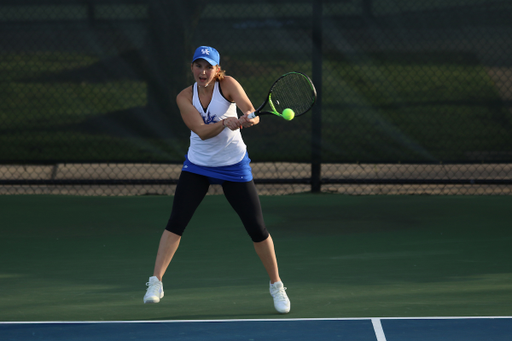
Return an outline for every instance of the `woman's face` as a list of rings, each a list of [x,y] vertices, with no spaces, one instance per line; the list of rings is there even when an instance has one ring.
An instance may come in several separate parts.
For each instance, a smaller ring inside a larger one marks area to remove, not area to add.
[[[195,80],[200,87],[206,87],[214,80],[216,75],[218,71],[218,66],[213,66],[206,61],[202,59],[198,59],[192,63],[191,69]]]

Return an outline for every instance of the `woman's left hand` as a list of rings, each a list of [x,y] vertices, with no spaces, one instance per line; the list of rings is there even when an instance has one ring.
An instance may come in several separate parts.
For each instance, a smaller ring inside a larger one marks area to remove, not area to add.
[[[252,119],[248,118],[248,115],[252,112],[249,112],[245,114],[246,115],[240,117],[238,121],[239,121],[240,126],[244,128],[248,128],[253,126],[259,123],[260,119],[259,116],[256,116],[256,117]]]

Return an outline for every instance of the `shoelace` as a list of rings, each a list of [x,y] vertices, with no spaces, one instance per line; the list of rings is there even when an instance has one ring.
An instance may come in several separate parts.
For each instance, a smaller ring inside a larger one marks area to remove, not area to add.
[[[288,288],[284,287],[281,289],[280,289],[272,294],[273,297],[281,301],[285,301],[287,300],[287,296],[285,292],[285,290]]]
[[[154,291],[159,292],[160,290],[160,283],[156,282],[150,283],[152,282],[148,282],[147,281],[146,286],[148,286],[147,292],[151,292],[149,291],[154,292]]]

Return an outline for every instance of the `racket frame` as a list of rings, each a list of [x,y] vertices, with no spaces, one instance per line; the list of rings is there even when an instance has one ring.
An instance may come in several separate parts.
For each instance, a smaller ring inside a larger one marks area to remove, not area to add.
[[[281,112],[280,114],[276,109],[272,100],[272,92],[276,84],[283,78],[291,74],[300,74],[301,76],[306,78],[311,88],[313,95],[313,101],[308,109],[300,113],[295,113],[295,117],[300,116],[308,112],[312,108],[316,101],[317,97],[317,92],[315,87],[313,83],[309,77],[305,74],[301,72],[296,71],[292,71],[282,75],[272,84],[268,93],[265,101],[252,113],[247,116],[251,119],[257,117],[255,116],[267,115],[271,114],[276,116],[283,117]],[[261,111],[268,103],[271,107],[271,111]]]

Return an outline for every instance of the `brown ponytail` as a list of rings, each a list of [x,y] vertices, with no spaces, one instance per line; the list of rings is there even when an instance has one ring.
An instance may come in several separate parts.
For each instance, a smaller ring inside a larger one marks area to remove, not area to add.
[[[215,77],[215,80],[218,81],[222,81],[225,77],[225,75],[226,71],[221,69],[220,65],[218,65],[219,70],[218,71]]]

